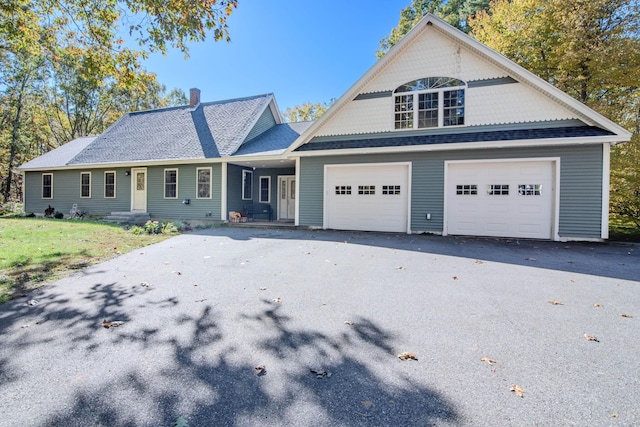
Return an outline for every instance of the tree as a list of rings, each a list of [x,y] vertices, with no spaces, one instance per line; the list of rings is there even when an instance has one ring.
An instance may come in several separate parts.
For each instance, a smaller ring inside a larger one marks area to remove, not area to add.
[[[474,16],[479,10],[488,10],[490,0],[412,0],[411,5],[401,10],[399,23],[391,32],[388,36],[380,40],[380,49],[375,53],[379,59],[419,22],[422,17],[428,13],[433,13],[452,25],[468,33],[469,29],[467,22],[470,16]]]
[[[480,12],[470,21],[471,33],[474,37],[538,75],[587,105],[633,132],[632,141],[613,148],[611,156],[611,212],[640,224],[640,79],[640,1],[634,0],[494,0],[489,12]]]
[[[313,121],[321,117],[327,110],[333,102],[333,100],[329,103],[303,103],[303,104],[288,108],[283,114],[287,122],[296,122]]]

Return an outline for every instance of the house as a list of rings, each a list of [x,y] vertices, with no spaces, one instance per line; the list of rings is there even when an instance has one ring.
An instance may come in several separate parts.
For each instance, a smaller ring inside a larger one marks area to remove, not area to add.
[[[295,183],[295,161],[281,155],[311,123],[285,123],[271,94],[201,104],[199,89],[191,89],[189,105],[155,110],[127,113],[98,137],[78,138],[19,167],[24,175],[24,199],[26,212],[43,212],[49,204],[65,214],[74,206],[92,215],[108,215],[115,212],[147,213],[158,218],[227,220],[229,211],[241,211],[247,204],[254,203],[271,206],[276,219],[294,221],[294,191],[289,190]]]
[[[427,15],[314,123],[283,123],[272,94],[200,105],[198,91],[192,91],[190,106],[128,114],[97,138],[77,140],[61,154],[55,150],[20,167],[25,175],[25,210],[39,212],[49,204],[67,206],[76,203],[93,214],[119,210],[148,212],[155,217],[227,219],[227,211],[238,210],[248,201],[271,204],[277,219],[295,219],[295,225],[333,229],[570,240],[599,240],[608,238],[609,153],[612,145],[630,140],[631,133],[519,66],[432,15]]]

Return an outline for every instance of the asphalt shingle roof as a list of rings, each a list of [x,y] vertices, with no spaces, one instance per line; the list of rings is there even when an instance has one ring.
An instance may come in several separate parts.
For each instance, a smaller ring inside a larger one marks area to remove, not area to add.
[[[75,139],[24,164],[20,166],[20,168],[29,169],[33,168],[38,169],[43,169],[60,167],[66,165],[76,156],[92,142],[96,139],[95,135],[90,137],[82,137]]]
[[[341,149],[364,148],[392,147],[458,143],[540,139],[561,138],[569,138],[616,135],[612,132],[593,126],[572,126],[566,127],[505,130],[441,134],[410,136],[401,137],[397,134],[376,138],[353,139],[343,140],[310,142],[297,148],[296,151],[337,150]]]
[[[69,165],[161,160],[170,160],[214,158],[232,155],[243,141],[255,121],[271,101],[272,95],[263,95],[216,102],[202,103],[193,111],[187,106],[147,111],[128,113],[90,144],[68,163]]]
[[[251,155],[280,154],[286,150],[313,122],[297,122],[293,123],[286,123],[277,125],[247,142],[240,147],[234,155]]]

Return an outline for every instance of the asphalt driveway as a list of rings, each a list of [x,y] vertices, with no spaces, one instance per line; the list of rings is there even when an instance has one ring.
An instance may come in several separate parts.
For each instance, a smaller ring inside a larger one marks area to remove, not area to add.
[[[220,228],[176,237],[85,270],[0,307],[0,426],[172,426],[180,418],[193,426],[416,426],[439,425],[500,426],[517,425],[640,425],[640,248],[633,245],[540,242],[338,232]],[[397,354],[412,351],[418,360],[399,360]],[[103,320],[124,322],[120,327],[103,328]]]

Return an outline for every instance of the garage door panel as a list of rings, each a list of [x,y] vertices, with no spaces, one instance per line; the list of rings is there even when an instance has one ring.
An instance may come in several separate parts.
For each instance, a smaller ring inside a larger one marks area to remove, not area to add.
[[[408,165],[378,165],[336,166],[328,167],[326,181],[328,186],[325,190],[326,204],[326,224],[328,228],[352,230],[407,232],[408,202]],[[336,186],[343,187],[350,187],[351,194],[336,194]],[[359,194],[362,185],[362,192],[367,194]]]
[[[476,162],[453,164],[448,165],[447,212],[447,233],[454,234],[507,237],[551,238],[553,210],[553,163],[549,161],[515,161],[511,162]],[[465,190],[470,186],[477,188],[477,195]]]

